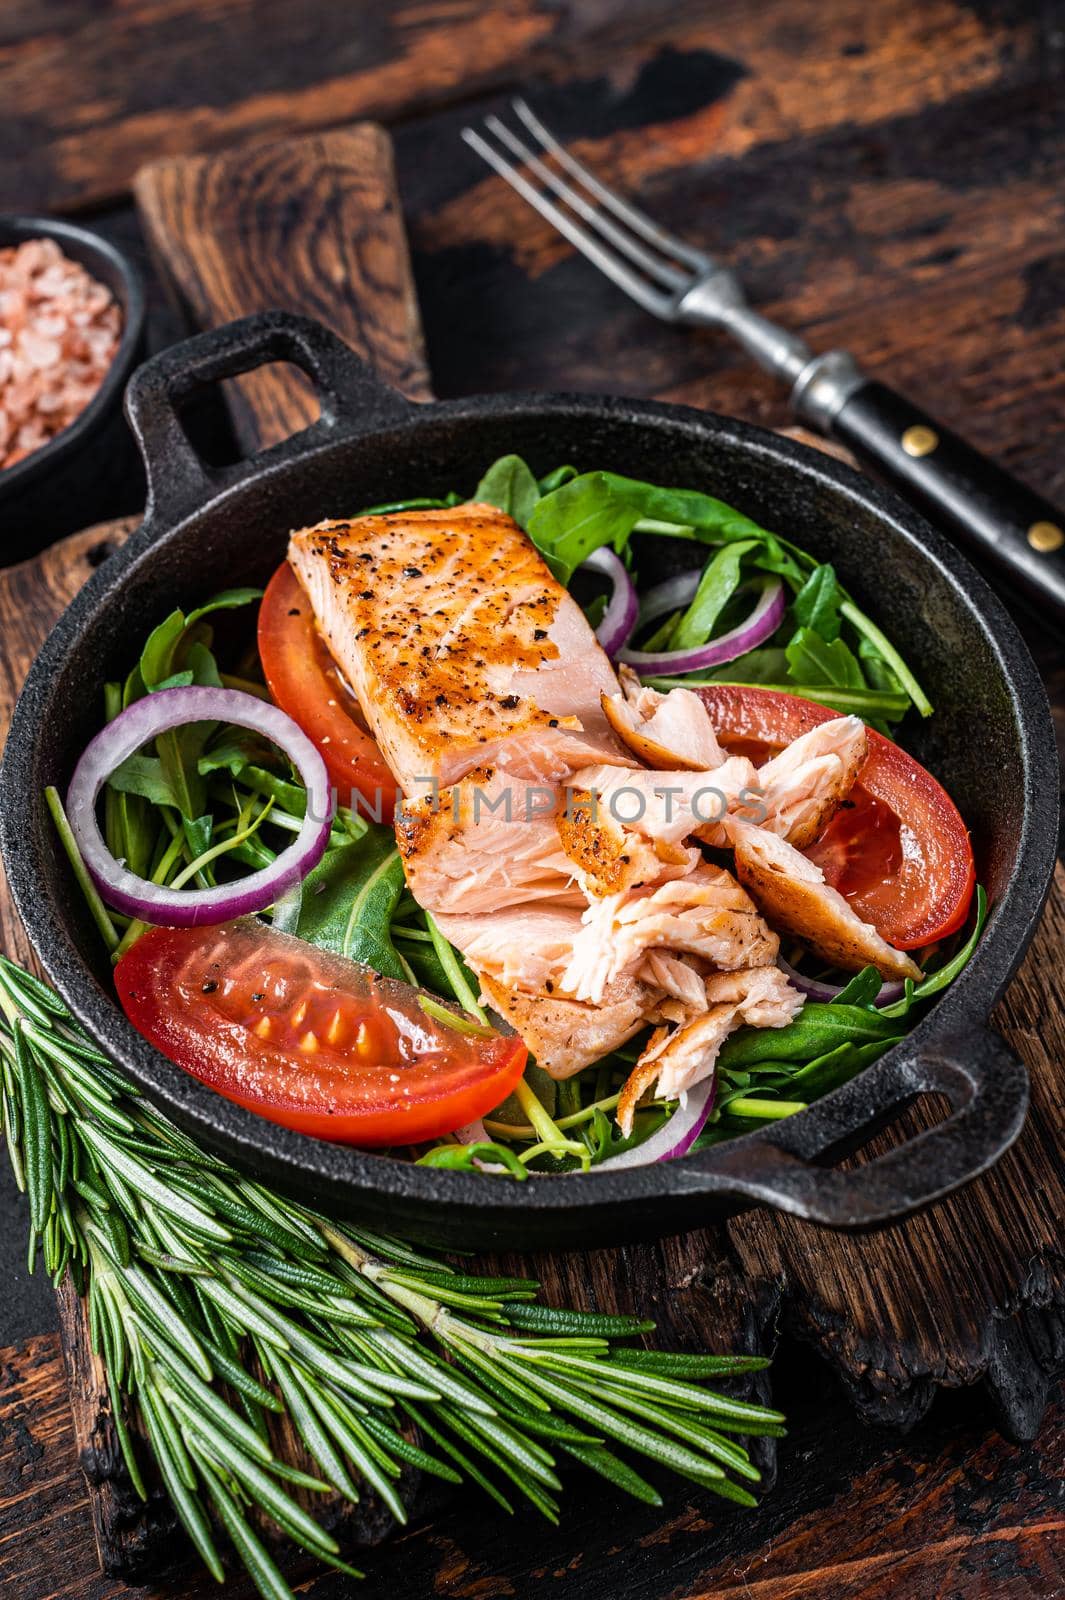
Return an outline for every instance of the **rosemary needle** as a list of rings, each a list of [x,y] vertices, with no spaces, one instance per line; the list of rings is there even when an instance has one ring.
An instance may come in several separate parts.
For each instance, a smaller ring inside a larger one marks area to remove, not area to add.
[[[749,1358],[670,1356],[618,1344],[653,1327],[638,1320],[531,1305],[537,1286],[526,1280],[467,1276],[402,1242],[327,1219],[205,1155],[159,1113],[145,1107],[45,985],[0,956],[0,1121],[13,1171],[30,1204],[30,1264],[39,1253],[56,1284],[67,1274],[86,1297],[91,1337],[106,1371],[119,1442],[135,1491],[148,1495],[140,1453],[148,1455],[190,1540],[216,1579],[224,1574],[217,1542],[223,1532],[263,1597],[292,1600],[291,1590],[248,1515],[254,1509],[288,1539],[345,1574],[358,1576],[308,1508],[308,1496],[328,1490],[350,1499],[370,1486],[401,1522],[407,1513],[394,1483],[407,1465],[455,1482],[468,1478],[508,1510],[513,1489],[555,1522],[564,1485],[559,1458],[571,1457],[637,1498],[654,1503],[658,1493],[616,1449],[657,1463],[745,1505],[753,1503],[745,1484],[759,1477],[742,1445],[720,1431],[779,1434],[782,1415],[705,1388],[705,1377],[758,1370]],[[305,1449],[309,1473],[277,1457],[265,1420],[285,1412]],[[532,1098],[525,1108],[552,1150],[569,1142]],[[458,998],[476,1015],[456,962]]]

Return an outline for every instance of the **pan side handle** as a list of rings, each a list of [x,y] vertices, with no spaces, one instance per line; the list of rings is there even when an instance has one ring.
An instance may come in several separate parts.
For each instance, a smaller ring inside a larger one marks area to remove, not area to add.
[[[343,341],[315,320],[278,310],[250,316],[195,336],[156,355],[139,368],[128,385],[125,400],[126,414],[144,460],[148,486],[146,517],[171,523],[224,489],[341,435],[350,436],[401,420],[412,411],[411,403],[385,384]],[[289,362],[305,373],[313,385],[321,413],[310,426],[274,445],[232,465],[212,467],[197,454],[181,422],[181,410],[196,393],[209,386],[276,362]]]
[[[987,1171],[1009,1147],[1023,1126],[1030,1094],[1025,1066],[999,1036],[986,1028],[973,1029],[924,1046],[902,1046],[860,1077],[801,1113],[740,1141],[717,1148],[698,1186],[765,1205],[827,1227],[861,1230],[905,1217]],[[840,1170],[831,1164],[889,1123],[903,1106],[925,1092],[943,1094],[950,1102],[950,1114],[942,1121],[892,1149],[850,1169]]]

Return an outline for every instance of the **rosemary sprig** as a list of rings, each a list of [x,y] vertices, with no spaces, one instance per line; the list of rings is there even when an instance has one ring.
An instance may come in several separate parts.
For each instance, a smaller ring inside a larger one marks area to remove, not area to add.
[[[755,1372],[768,1364],[761,1358],[666,1355],[617,1344],[654,1328],[649,1321],[538,1306],[533,1281],[462,1275],[439,1258],[300,1206],[207,1154],[136,1095],[47,986],[0,957],[0,1116],[13,1171],[30,1207],[30,1266],[39,1252],[56,1284],[68,1273],[87,1300],[91,1338],[105,1366],[122,1453],[137,1493],[148,1492],[129,1423],[135,1418],[178,1517],[210,1572],[224,1581],[217,1531],[222,1528],[261,1595],[291,1600],[291,1591],[248,1515],[254,1509],[310,1554],[352,1576],[337,1544],[292,1493],[333,1491],[354,1501],[369,1485],[402,1523],[407,1514],[396,1484],[405,1467],[478,1485],[508,1511],[515,1493],[557,1521],[560,1458],[572,1458],[643,1501],[659,1503],[658,1492],[618,1447],[748,1506],[758,1474],[735,1435],[781,1435],[782,1414],[706,1388],[705,1378]],[[310,1475],[277,1458],[268,1418],[287,1412],[316,1470]]]

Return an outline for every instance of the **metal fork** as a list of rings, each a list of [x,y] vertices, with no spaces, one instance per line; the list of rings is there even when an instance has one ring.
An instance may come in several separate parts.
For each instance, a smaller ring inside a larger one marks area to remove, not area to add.
[[[517,130],[494,114],[461,132],[466,143],[587,258],[642,308],[666,322],[719,328],[733,337],[760,366],[789,385],[791,407],[804,422],[836,437],[888,476],[912,499],[981,555],[996,562],[1004,576],[1044,609],[1048,603],[1065,619],[1065,530],[1058,510],[887,386],[867,378],[849,353],[836,349],[816,356],[803,340],[750,308],[737,275],[710,255],[664,229],[604,183],[560,143],[521,97],[511,102]]]

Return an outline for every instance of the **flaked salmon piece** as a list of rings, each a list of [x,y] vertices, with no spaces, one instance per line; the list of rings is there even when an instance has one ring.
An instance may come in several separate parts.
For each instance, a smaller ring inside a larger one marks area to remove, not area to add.
[[[644,1026],[662,992],[658,987],[634,976],[625,975],[608,987],[597,1006],[581,1004],[561,992],[561,980],[581,928],[580,915],[576,910],[538,905],[479,916],[448,915],[437,918],[441,933],[460,950],[481,983],[483,1000],[519,1032],[538,1063],[555,1078],[568,1077],[622,1045]]]
[[[724,823],[735,853],[737,875],[774,928],[794,936],[828,963],[851,972],[872,964],[884,977],[921,979],[921,971],[910,957],[888,944],[872,925],[861,920],[841,894],[825,882],[823,872],[787,841],[763,829],[730,816]]]
[[[853,715],[826,722],[800,736],[757,771],[765,817],[758,825],[779,835],[800,850],[814,841],[852,787],[868,753],[868,738],[862,721]]]
[[[727,1036],[745,1023],[759,1027],[781,1028],[791,1022],[803,1007],[804,996],[791,986],[783,973],[776,966],[713,975],[705,981],[707,1009],[692,1021],[671,1032],[658,1028],[625,1084],[619,1100],[617,1119],[624,1134],[630,1133],[637,1103],[656,1082],[658,1097],[673,1099],[689,1090],[712,1073],[720,1050]]]
[[[395,816],[395,832],[409,887],[421,905],[435,914],[492,912],[541,901],[583,907],[587,900],[577,881],[577,869],[564,850],[559,831],[557,791],[533,785],[496,769],[475,768],[465,779],[431,799],[405,800]]]
[[[472,503],[453,508],[403,512],[321,523],[291,535],[288,558],[309,598],[323,636],[353,691],[401,789],[408,795],[423,793],[430,779],[448,787],[477,765],[505,766],[516,775],[556,782],[578,766],[604,760],[625,764],[630,759],[606,722],[600,696],[617,692],[616,675],[579,606],[553,576],[539,553],[515,521],[494,507]]]
[[[670,1000],[679,1003],[680,1009],[676,1019],[692,1017],[707,1008],[706,983],[698,958],[683,958],[661,949],[652,949],[646,954],[636,974],[642,981],[662,990],[664,999],[656,1008],[659,1014],[664,1014],[664,1004]]]
[[[664,694],[641,684],[630,668],[619,668],[620,692],[603,696],[603,710],[618,737],[639,760],[655,769],[708,770],[720,766],[725,759],[706,706],[693,691],[678,687]]]
[[[662,845],[678,844],[692,837],[704,838],[708,831],[715,831],[718,820],[732,809],[758,807],[761,793],[757,770],[746,757],[734,755],[710,771],[629,770],[608,764],[577,770],[567,786],[571,791],[596,793],[598,815]]]
[[[586,1003],[597,1004],[610,984],[621,974],[633,970],[646,953],[654,948],[702,957],[717,969],[730,970],[773,963],[779,951],[779,941],[758,912],[752,900],[726,870],[702,862],[686,876],[660,885],[595,900],[583,914],[581,931],[574,942],[573,956],[562,978],[562,991]]]
[[[483,914],[439,914],[435,920],[442,933],[463,955],[482,982],[486,975],[509,989],[549,996],[562,990],[562,977],[572,957],[574,943],[582,928],[580,909],[554,905],[530,904]]]
[[[482,975],[483,999],[519,1033],[538,1064],[557,1080],[569,1077],[621,1047],[644,1027],[648,1016],[653,1010],[657,993],[634,978],[621,979],[598,1006],[589,1006],[561,996],[532,996],[506,988],[487,975]]]

